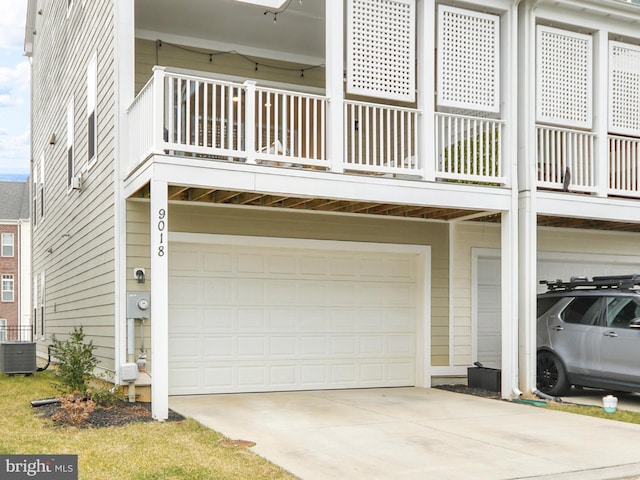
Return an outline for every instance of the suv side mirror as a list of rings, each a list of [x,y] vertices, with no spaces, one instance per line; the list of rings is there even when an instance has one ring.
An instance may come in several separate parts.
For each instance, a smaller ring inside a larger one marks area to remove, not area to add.
[[[629,327],[629,328],[634,329],[640,329],[640,318],[635,318],[630,322]]]

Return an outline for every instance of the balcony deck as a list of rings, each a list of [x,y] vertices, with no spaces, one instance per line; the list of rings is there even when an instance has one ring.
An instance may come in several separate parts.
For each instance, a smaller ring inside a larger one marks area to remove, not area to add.
[[[421,140],[419,128],[422,112],[414,108],[349,100],[344,102],[343,113],[342,159],[328,159],[327,106],[330,99],[322,95],[262,86],[250,81],[241,83],[218,79],[201,74],[187,74],[157,67],[153,77],[140,92],[128,111],[131,135],[128,172],[132,171],[151,155],[166,154],[245,164],[253,164],[281,168],[300,168],[344,174],[356,174],[387,178],[399,178],[418,181],[447,181],[504,186],[508,184],[502,163],[502,121],[439,113],[436,124],[436,142]]]
[[[503,134],[505,122],[500,120],[438,112],[433,113],[433,142],[422,137],[420,127],[424,113],[414,108],[349,100],[344,100],[342,121],[342,158],[329,159],[327,104],[331,100],[323,95],[261,85],[251,81],[235,82],[195,72],[191,74],[157,66],[153,76],[136,98],[128,111],[130,135],[128,172],[132,172],[152,155],[173,155],[179,163],[181,158],[195,158],[218,162],[230,162],[240,169],[245,165],[258,165],[284,169],[300,169],[372,177],[401,179],[418,182],[446,182],[509,188],[509,176],[505,169],[504,141]],[[591,132],[539,125],[536,129],[537,188],[547,191],[562,191],[604,197],[640,198],[640,139],[610,135],[607,139],[608,155],[603,166],[599,160],[596,135]]]

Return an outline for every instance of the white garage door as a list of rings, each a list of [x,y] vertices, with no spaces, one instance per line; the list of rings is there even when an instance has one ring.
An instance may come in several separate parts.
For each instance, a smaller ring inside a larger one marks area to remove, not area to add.
[[[500,258],[494,255],[477,257],[478,276],[476,300],[477,332],[477,360],[486,366],[500,367],[501,361],[501,339],[500,270]],[[609,255],[577,254],[542,252],[538,255],[537,268],[537,274],[538,280],[552,280],[561,279],[567,281],[573,276],[579,276],[620,275],[640,272],[640,260],[636,257]],[[538,284],[538,293],[546,292],[546,286]]]
[[[170,394],[272,391],[415,385],[417,297],[417,254],[367,253],[219,245],[201,245],[176,243],[171,245],[169,288],[169,372]]]

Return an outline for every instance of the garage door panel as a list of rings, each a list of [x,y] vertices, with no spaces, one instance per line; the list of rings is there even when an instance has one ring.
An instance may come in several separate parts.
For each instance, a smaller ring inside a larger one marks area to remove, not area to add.
[[[203,381],[198,387],[198,393],[214,393],[220,391],[233,391],[232,388],[234,385],[234,369],[229,365],[221,365],[219,366],[207,366],[203,368]]]
[[[202,296],[198,300],[199,304],[208,305],[228,305],[232,303],[233,297],[233,290],[234,284],[225,278],[200,278],[199,282],[201,285]]]
[[[319,251],[177,244],[171,250],[188,251],[203,260],[193,263],[194,271],[170,272],[170,292],[177,284],[190,298],[174,295],[170,310],[170,394],[240,392],[415,385],[416,319],[416,256],[412,255]]]
[[[178,304],[183,305],[195,305],[199,303],[199,279],[179,276],[172,276],[171,289],[169,289],[168,300],[170,305],[174,305]]]
[[[237,272],[243,274],[248,274],[265,273],[265,260],[264,255],[259,254],[239,253],[237,256]]]
[[[269,273],[277,275],[291,275],[297,273],[297,260],[296,256],[292,255],[274,254],[276,255],[270,255],[268,261],[268,269]]]
[[[295,336],[273,336],[269,338],[269,352],[272,357],[295,357],[299,350],[298,343],[298,338]]]
[[[182,368],[175,366],[169,368],[169,381],[173,389],[182,391],[186,394],[191,393],[198,393],[203,381],[199,378],[200,370],[187,367]]]
[[[202,259],[198,267],[202,268],[203,273],[232,273],[233,258],[232,254],[219,252],[220,253],[204,253],[199,255]],[[192,267],[190,268],[183,268],[183,270],[196,270]],[[170,256],[174,255],[173,250]],[[185,258],[183,254],[180,258]]]
[[[212,337],[208,336],[204,336],[202,340],[203,346],[203,350],[202,357],[205,359],[215,359],[213,360],[233,358],[234,353],[234,336],[216,336]]]
[[[169,316],[176,320],[169,325],[169,333],[171,334],[178,333],[179,334],[186,331],[198,331],[201,327],[199,319],[201,313],[196,307],[174,306],[169,308]]]
[[[234,311],[230,308],[223,308],[203,307],[201,310],[203,321],[199,324],[201,329],[206,330],[223,331],[227,330],[228,331],[234,328]]]
[[[268,310],[266,313],[268,320],[269,329],[274,332],[294,332],[298,330],[297,323],[297,310],[292,308],[288,309],[282,308]]]
[[[248,331],[267,331],[266,311],[262,308],[242,308],[237,310],[237,317],[236,328],[239,332]]]
[[[233,285],[234,295],[229,293],[228,301],[244,305],[265,305],[265,293],[264,289],[265,285],[264,280],[260,279],[238,279],[236,280],[227,280],[227,282]]]

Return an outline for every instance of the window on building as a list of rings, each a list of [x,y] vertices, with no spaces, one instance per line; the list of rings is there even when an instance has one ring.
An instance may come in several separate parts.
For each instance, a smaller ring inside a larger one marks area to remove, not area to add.
[[[37,210],[38,185],[37,180],[38,175],[36,166],[34,166],[33,173],[32,196],[31,194],[32,200],[32,224],[34,228],[38,225],[37,217],[38,208]]]
[[[45,178],[44,169],[45,171],[44,162],[44,156],[42,156],[40,164],[40,172],[38,190],[38,194],[40,202],[40,215],[41,219],[44,218],[45,212],[45,199],[44,188]]]
[[[1,302],[14,302],[14,275],[10,274],[3,274],[1,282],[2,282],[1,289]]]
[[[74,111],[73,99],[69,104],[67,110],[67,186],[71,188],[73,179],[75,175],[74,141],[74,127],[73,123],[74,117]]]
[[[40,325],[40,333],[43,337],[45,334],[45,273],[43,270],[40,275],[40,287],[39,291],[40,295],[40,315],[39,319]]]
[[[2,233],[1,238],[1,253],[2,257],[14,257],[14,233]]]
[[[2,342],[6,341],[7,337],[6,331],[7,329],[7,320],[5,319],[0,319],[0,342]]]
[[[35,332],[36,336],[43,335],[42,326],[39,321],[39,317],[38,313],[39,307],[38,299],[39,301],[38,293],[39,289],[38,287],[39,283],[38,276],[34,274],[33,281],[32,299],[33,311],[33,318],[32,320],[35,327]]]
[[[97,158],[96,152],[97,144],[96,106],[97,100],[97,56],[94,54],[87,68],[87,133],[88,137],[87,141],[88,149],[88,162],[90,166]]]

